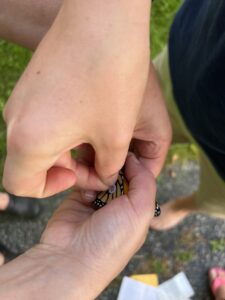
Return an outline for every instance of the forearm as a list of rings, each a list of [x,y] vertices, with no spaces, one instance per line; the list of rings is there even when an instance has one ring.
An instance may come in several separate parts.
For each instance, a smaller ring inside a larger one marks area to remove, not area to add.
[[[56,300],[70,300],[74,299],[81,300],[87,300],[94,299],[97,295],[95,292],[89,285],[87,273],[83,274],[82,268],[80,268],[79,261],[76,263],[75,257],[73,260],[77,268],[71,267],[71,258],[66,256],[64,253],[57,252],[55,248],[54,251],[45,246],[40,245],[29,250],[24,254],[7,264],[1,267],[0,272],[0,299],[15,300],[15,299],[22,300],[37,300],[41,299]]]
[[[135,0],[131,3],[132,9],[128,9],[129,6],[127,0],[120,1],[114,0],[112,5],[107,1],[101,1],[96,8],[97,1],[92,1],[89,8],[88,1],[76,1],[71,2],[66,0],[49,31],[42,40],[33,56],[31,61],[20,80],[7,105],[5,111],[6,121],[10,119],[8,106],[10,101],[14,101],[10,114],[19,116],[19,106],[23,106],[25,102],[20,100],[18,95],[21,85],[27,91],[29,85],[33,86],[34,82],[39,86],[34,94],[34,87],[30,96],[25,95],[30,99],[38,97],[39,108],[46,106],[46,98],[50,98],[49,91],[61,88],[53,98],[54,106],[59,93],[64,100],[63,107],[70,105],[74,107],[74,103],[80,98],[86,103],[94,103],[100,107],[114,108],[118,114],[118,109],[127,109],[128,100],[132,105],[132,113],[136,114],[142,100],[147,79],[149,66],[149,36],[150,2],[145,0],[140,7]],[[46,95],[44,97],[46,81],[48,82]],[[33,117],[24,121],[33,123]],[[136,19],[134,17],[134,6],[137,10]],[[79,114],[85,115],[85,111],[80,110]],[[137,116],[133,116],[128,119],[134,120]],[[66,93],[62,90],[62,86],[66,88]],[[130,128],[135,124],[127,124]],[[40,117],[44,119],[43,112]],[[63,113],[60,117],[64,120]],[[58,80],[60,84],[55,85]],[[16,128],[16,135],[18,132],[18,128]],[[71,89],[72,94],[68,94]],[[61,126],[59,120],[56,121]]]
[[[11,0],[0,0],[0,37],[28,48],[34,50],[41,40],[52,24],[64,0],[51,0],[43,1],[25,0],[21,1]],[[77,23],[78,19],[73,19],[84,9],[89,20],[95,24],[95,29],[98,22],[103,22],[102,17],[107,21],[108,19],[108,28],[97,28],[106,32],[114,25],[120,26],[121,30],[124,30],[132,24],[133,29],[127,33],[131,34],[134,29],[134,32],[144,25],[146,30],[148,30],[149,23],[148,21],[149,17],[150,1],[133,1],[131,2],[126,0],[122,1],[102,1],[100,2],[96,1],[89,2],[69,0],[66,5],[70,11],[72,21]],[[78,17],[82,20],[83,13]]]
[[[136,0],[129,1],[125,0],[120,1],[116,0],[112,1],[107,1],[103,0],[99,1],[95,0],[91,1],[69,0],[65,0],[61,10],[58,16],[58,20],[54,26],[60,26],[65,34],[71,42],[75,44],[85,51],[87,48],[90,52],[94,53],[96,62],[100,60],[104,59],[104,54],[109,53],[113,53],[115,58],[118,61],[120,57],[127,56],[129,57],[133,53],[137,54],[137,51],[142,51],[143,56],[149,49],[149,35],[150,9],[151,5],[149,0],[140,1]],[[97,52],[101,49],[101,53]]]
[[[23,0],[19,1],[15,0],[0,0],[0,37],[9,41],[16,43],[33,50],[37,47],[38,44],[53,22],[59,10],[63,0],[41,0],[37,1],[33,0]]]
[[[108,1],[102,0],[99,1],[95,0],[90,1],[84,0],[85,1],[75,0],[64,0],[63,7],[64,14],[68,17],[64,20],[72,25],[74,29],[79,28],[89,29],[93,36],[93,37],[97,34],[104,34],[106,38],[108,34],[112,34],[112,32],[116,32],[121,35],[128,34],[128,37],[137,35],[136,33],[140,34],[140,38],[146,38],[146,34],[149,30],[149,23],[151,4],[149,0],[140,1],[136,0],[119,0]]]
[[[1,267],[0,272],[0,298],[9,300],[18,299],[22,299],[26,300],[31,299],[38,299],[37,291],[40,291],[41,286],[40,275],[46,271],[46,268],[44,264],[38,265],[37,261],[29,258],[25,255],[22,255],[11,262]]]

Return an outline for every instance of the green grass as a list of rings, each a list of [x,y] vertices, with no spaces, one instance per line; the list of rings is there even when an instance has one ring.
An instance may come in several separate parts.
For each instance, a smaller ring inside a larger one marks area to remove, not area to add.
[[[175,252],[174,255],[175,260],[177,263],[186,264],[193,260],[194,254],[193,256],[193,252],[189,250],[190,251],[186,250],[179,250]]]
[[[16,82],[20,76],[27,64],[32,54],[29,51],[22,48],[6,42],[0,39],[0,111],[2,112],[4,105],[8,98]],[[163,48],[167,41],[168,37],[169,28],[173,18],[175,12],[178,8],[182,0],[155,0],[153,4],[152,14],[151,29],[151,54],[154,58],[158,52]],[[5,126],[2,117],[0,117],[0,180],[1,177],[6,150],[5,143]],[[187,148],[182,155],[186,157],[188,154]]]
[[[221,240],[211,240],[210,243],[211,249],[213,253],[218,252],[220,252],[225,251],[225,240],[223,239],[219,239]]]
[[[6,42],[0,39],[0,113],[1,111],[0,120],[0,180],[1,178],[5,158],[6,154],[6,147],[5,143],[6,137],[5,125],[2,118],[2,114],[3,108],[15,84],[23,71],[29,60],[31,56],[31,54],[29,51],[22,48]]]
[[[176,12],[183,1],[179,0],[155,0],[152,6],[151,28],[151,53],[152,57],[154,57],[162,50],[166,43],[168,39],[169,30],[175,13]]]

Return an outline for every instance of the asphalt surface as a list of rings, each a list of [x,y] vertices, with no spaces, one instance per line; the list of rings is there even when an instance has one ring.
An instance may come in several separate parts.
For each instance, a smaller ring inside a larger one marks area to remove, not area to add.
[[[184,271],[189,279],[194,289],[196,294],[193,298],[195,300],[207,300],[211,299],[210,290],[208,284],[207,272],[210,267],[215,266],[225,267],[225,221],[207,216],[202,214],[196,214],[187,218],[175,228],[164,232],[150,231],[145,243],[139,252],[135,255],[121,275],[115,280],[111,284],[98,298],[98,300],[112,300],[116,299],[121,280],[124,275],[131,275],[137,273],[149,273],[156,272],[159,276],[160,282],[170,278],[181,271]],[[20,253],[31,247],[38,242],[44,227],[52,213],[64,197],[60,196],[48,199],[40,200],[42,208],[42,213],[37,219],[29,220],[11,216],[2,213],[0,219],[0,241],[10,248],[13,252]],[[179,196],[186,195],[197,189],[199,169],[195,163],[188,163],[181,165],[172,165],[167,167],[161,177],[158,184],[158,201],[162,203]]]

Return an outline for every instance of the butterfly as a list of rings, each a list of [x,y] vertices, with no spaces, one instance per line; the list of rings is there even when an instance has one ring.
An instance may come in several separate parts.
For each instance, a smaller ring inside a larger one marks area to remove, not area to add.
[[[108,203],[109,203],[114,199],[120,196],[125,194],[126,196],[128,193],[128,184],[126,178],[125,178],[123,170],[122,169],[119,173],[118,179],[117,179],[116,183],[112,186],[106,191],[102,191],[98,193],[97,194],[95,201],[93,203],[95,208],[98,209],[99,209],[103,207]],[[157,201],[155,201],[155,210],[154,215],[155,217],[159,217],[161,213],[161,210],[159,205]]]
[[[98,193],[94,202],[94,206],[98,209],[99,208],[101,208],[114,199],[120,196],[128,193],[128,184],[123,172],[122,169],[119,173],[118,179],[117,179],[116,183],[112,186],[106,191],[102,191]]]

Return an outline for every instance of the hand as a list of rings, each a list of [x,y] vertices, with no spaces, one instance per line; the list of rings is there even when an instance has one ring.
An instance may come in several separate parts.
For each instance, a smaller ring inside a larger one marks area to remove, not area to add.
[[[130,150],[134,152],[142,163],[156,178],[161,171],[171,142],[172,134],[172,130],[169,117],[166,106],[165,100],[153,65],[151,64],[149,71],[149,76],[143,100],[134,130]],[[79,156],[79,160],[90,166],[93,165],[94,157],[94,153],[90,146],[84,145],[80,147]]]
[[[116,199],[98,211],[93,210],[90,204],[93,200],[92,196],[86,197],[84,193],[79,191],[73,192],[54,214],[43,234],[40,244],[19,258],[4,266],[0,270],[0,299],[16,299],[12,297],[17,295],[18,299],[31,299],[26,295],[32,295],[32,299],[46,299],[50,300],[95,299],[99,294],[122,270],[136,251],[140,248],[144,241],[147,233],[149,224],[154,214],[156,185],[153,177],[133,155],[129,155],[126,163],[125,174],[129,184],[128,196],[124,195]],[[17,290],[17,282],[21,283]]]
[[[144,166],[157,177],[159,174],[163,166],[171,141],[172,135],[172,131],[170,121],[165,102],[153,65],[151,65],[150,68],[149,77],[146,90],[135,129],[132,144],[131,149],[137,156]]]
[[[115,179],[119,170],[124,164],[141,104],[147,79],[149,60],[149,19],[150,1],[133,0],[131,5],[129,0],[107,2],[103,1],[71,1],[67,0],[63,5],[54,23],[40,44],[31,61],[13,92],[6,106],[4,115],[7,125],[7,155],[3,178],[3,185],[8,192],[21,196],[46,197],[66,189],[75,184],[83,188],[106,189]],[[90,144],[95,153],[94,164],[93,168],[88,168],[74,161],[71,157],[70,150],[82,144]]]

